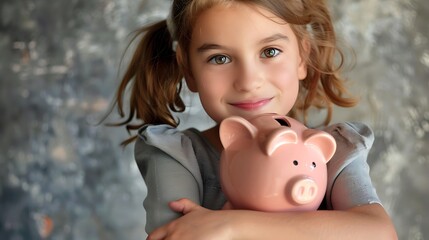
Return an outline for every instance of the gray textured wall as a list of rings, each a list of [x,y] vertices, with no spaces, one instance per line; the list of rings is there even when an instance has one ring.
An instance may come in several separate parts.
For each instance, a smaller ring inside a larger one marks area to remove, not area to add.
[[[143,0],[58,0],[52,1],[16,0],[0,0],[0,239],[41,239],[47,236],[52,239],[144,239],[144,213],[141,203],[145,187],[132,158],[132,147],[123,150],[117,145],[126,135],[125,131],[95,125],[109,105],[123,69],[119,65],[122,54],[130,38],[128,33],[143,23],[165,16],[170,1]],[[347,73],[353,87],[353,92],[361,96],[361,104],[355,109],[337,109],[335,121],[362,121],[372,126],[377,138],[370,156],[371,173],[379,194],[393,219],[401,239],[429,239],[429,173],[429,110],[428,106],[429,74],[429,42],[428,35],[429,5],[426,0],[336,0],[331,2],[339,35],[356,50],[356,67]],[[180,116],[186,119],[202,111],[192,95],[187,98],[192,106],[189,112]],[[50,221],[54,226],[50,232]]]

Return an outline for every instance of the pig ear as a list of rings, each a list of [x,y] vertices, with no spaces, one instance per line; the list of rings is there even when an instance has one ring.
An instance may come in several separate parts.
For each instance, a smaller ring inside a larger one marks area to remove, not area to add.
[[[264,153],[269,156],[271,156],[274,151],[279,147],[284,144],[292,144],[297,143],[298,138],[296,132],[289,128],[279,128],[270,134],[267,138],[268,139],[266,143],[265,147],[263,147]]]
[[[304,133],[304,143],[305,145],[309,145],[319,150],[322,154],[324,156],[325,162],[328,162],[333,156],[336,150],[336,142],[334,138],[329,134],[323,131],[312,129],[307,129]]]
[[[228,148],[231,144],[238,140],[242,141],[244,144],[248,142],[247,140],[251,140],[257,135],[257,130],[252,124],[242,117],[235,116],[231,117],[225,119],[221,122],[219,132],[220,140],[224,148]]]

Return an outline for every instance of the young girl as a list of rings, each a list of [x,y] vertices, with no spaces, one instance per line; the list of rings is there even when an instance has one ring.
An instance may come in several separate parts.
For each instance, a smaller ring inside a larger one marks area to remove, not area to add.
[[[355,103],[354,99],[343,97],[346,93],[343,80],[339,76],[343,58],[336,46],[333,25],[324,0],[174,0],[169,18],[142,29],[140,33],[143,35],[117,93],[116,99],[120,116],[125,117],[123,99],[129,87],[131,92],[128,117],[120,125],[125,125],[129,131],[139,129],[138,135],[123,142],[127,144],[135,140],[135,157],[148,189],[144,204],[147,214],[147,225],[148,239],[384,239],[396,239],[396,233],[372,186],[366,158],[373,141],[373,135],[370,129],[363,124],[353,123],[336,124],[325,128],[337,141],[337,152],[328,165],[328,187],[323,205],[319,211],[274,213],[243,210],[220,210],[226,200],[220,188],[218,173],[221,146],[218,133],[218,124],[227,117],[236,115],[248,118],[263,113],[274,113],[304,118],[309,107],[326,108],[328,113],[326,123],[330,121],[332,104],[351,108]],[[185,107],[180,97],[182,77],[190,90],[198,93],[204,109],[217,125],[203,132],[193,129],[179,131],[172,112],[184,111]],[[131,124],[135,116],[142,124]],[[340,59],[334,59],[334,55],[339,52]]]

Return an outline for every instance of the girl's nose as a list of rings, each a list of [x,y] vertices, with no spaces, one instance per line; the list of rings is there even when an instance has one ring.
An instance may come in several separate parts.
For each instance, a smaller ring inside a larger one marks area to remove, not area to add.
[[[262,69],[257,65],[259,64],[251,63],[243,63],[238,67],[240,71],[237,71],[237,73],[236,78],[234,82],[234,86],[237,91],[244,92],[249,92],[257,89],[261,87],[263,83],[263,73]]]

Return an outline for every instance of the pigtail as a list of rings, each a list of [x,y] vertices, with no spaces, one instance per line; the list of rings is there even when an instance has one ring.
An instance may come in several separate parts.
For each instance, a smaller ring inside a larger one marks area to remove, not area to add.
[[[356,105],[357,101],[354,97],[344,97],[349,94],[345,86],[345,81],[339,76],[344,65],[344,55],[337,45],[335,32],[332,20],[324,0],[303,0],[304,13],[307,15],[304,19],[309,19],[304,39],[308,39],[310,51],[307,55],[308,71],[307,78],[302,82],[299,96],[301,96],[296,106],[297,110],[304,113],[303,117],[306,122],[306,112],[312,106],[327,109],[327,114],[324,124],[328,125],[332,117],[333,104],[343,107],[351,107]]]
[[[172,49],[172,40],[165,21],[164,20],[138,30],[133,40],[141,37],[134,54],[116,93],[115,100],[120,117],[125,119],[124,121],[110,125],[117,126],[121,126],[125,125],[128,133],[133,130],[137,130],[145,124],[166,124],[177,127],[177,123],[171,113],[171,111],[178,112],[184,111],[185,106],[180,96],[182,74],[177,63],[175,53]],[[121,143],[123,147],[135,140],[137,136],[133,136]],[[124,100],[129,90],[129,108],[125,108],[125,104]],[[134,119],[140,123],[133,123]],[[128,113],[124,110],[127,109]]]

